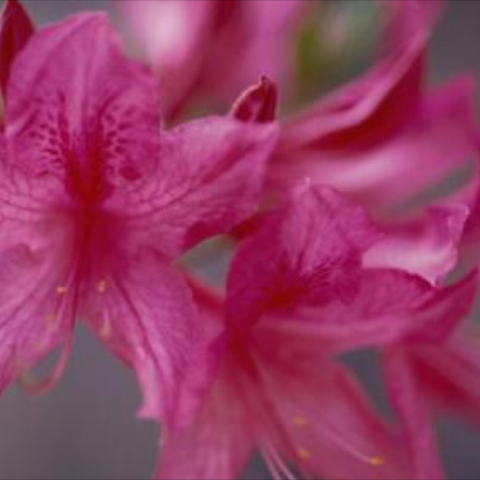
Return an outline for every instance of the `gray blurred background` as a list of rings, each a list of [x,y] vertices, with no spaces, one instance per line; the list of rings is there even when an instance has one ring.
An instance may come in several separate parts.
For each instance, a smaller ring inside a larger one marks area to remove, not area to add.
[[[83,328],[79,327],[73,354],[65,376],[53,391],[42,397],[28,397],[16,387],[10,388],[0,399],[0,479],[114,479],[149,478],[155,462],[157,430],[155,425],[135,420],[134,415],[140,399],[134,376],[115,360]],[[458,70],[467,69],[480,73],[480,2],[454,0],[451,4],[438,29],[431,48],[431,68],[433,80],[444,79]],[[480,479],[480,434],[452,419],[441,423],[438,429],[450,478]],[[92,1],[56,1],[37,0],[24,2],[39,24],[61,18],[68,13],[89,9],[112,9],[110,2]],[[374,366],[369,358],[360,358],[357,364],[370,383],[374,383]],[[255,463],[246,474],[250,478],[265,478],[265,471]]]

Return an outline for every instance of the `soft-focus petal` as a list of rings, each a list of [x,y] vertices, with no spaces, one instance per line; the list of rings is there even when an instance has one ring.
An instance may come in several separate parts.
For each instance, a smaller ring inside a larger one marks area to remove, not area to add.
[[[118,258],[105,267],[104,277],[97,277],[96,290],[90,293],[90,299],[85,316],[98,335],[109,347],[135,370],[144,396],[144,403],[138,415],[156,420],[163,419],[170,427],[187,423],[208,380],[209,365],[206,359],[205,344],[201,327],[197,320],[197,313],[188,288],[179,274],[174,270],[154,251],[143,249]]]
[[[384,356],[384,376],[390,401],[397,415],[401,425],[406,448],[413,464],[413,478],[419,480],[440,479],[445,478],[437,450],[435,437],[427,404],[421,394],[417,380],[411,369],[409,360],[400,349],[389,349]]]
[[[261,126],[232,120],[213,117],[184,124],[163,135],[160,151],[161,163],[155,177],[140,194],[131,197],[128,204],[122,208],[122,213],[127,213],[129,226],[135,236],[155,238],[163,252],[168,256],[175,256],[208,237],[226,232],[253,213],[261,193],[265,165],[276,141],[276,125]]]
[[[308,6],[308,2],[297,0],[250,1],[228,0],[204,0],[193,2],[177,0],[154,1],[139,1],[120,2],[121,10],[128,26],[141,45],[160,80],[160,86],[165,92],[167,117],[174,118],[193,102],[229,104],[236,94],[262,75],[267,75],[275,81],[284,85],[287,80],[288,74],[285,50],[297,26],[299,17]],[[224,64],[230,64],[226,70]]]
[[[383,346],[402,341],[409,332],[416,327],[415,315],[435,294],[435,290],[420,278],[400,271],[379,269],[363,271],[359,279],[359,286],[356,293],[347,303],[338,299],[320,308],[302,308],[298,310],[296,319],[280,323],[283,329],[298,329],[320,342],[330,351],[346,352],[363,348]]]
[[[425,47],[438,13],[440,2],[434,1],[427,3],[418,0],[406,1],[382,1],[383,13],[383,37],[380,43],[385,49],[384,55],[367,73],[294,118],[285,131],[285,143],[287,147],[294,145],[301,148],[316,146],[321,149],[350,148],[364,145],[375,139],[381,139],[403,123],[416,108],[420,96],[421,82],[423,70],[422,59]]]
[[[417,204],[420,194],[439,185],[455,173],[468,171],[476,154],[472,106],[473,91],[471,82],[466,79],[460,79],[426,96],[418,110],[386,139],[357,146],[352,142],[342,141],[339,148],[300,148],[282,152],[282,146],[275,156],[269,173],[271,185],[279,187],[295,178],[308,176],[314,181],[320,181],[333,186],[345,193],[353,195],[374,212],[382,216],[402,213]],[[359,140],[364,141],[366,137],[363,133]]]
[[[378,233],[361,208],[353,205],[328,187],[300,187],[287,205],[266,218],[260,230],[241,246],[233,262],[228,281],[229,293],[227,311],[231,321],[243,323],[253,322],[267,309],[292,306],[304,299],[317,304],[325,303],[336,297],[350,298],[357,290],[360,265],[360,255],[378,239]]]
[[[184,103],[190,100],[197,83],[206,49],[212,40],[212,30],[214,22],[215,3],[210,0],[187,1],[171,0],[154,1],[148,0],[128,0],[117,2],[123,19],[159,80],[161,90],[164,96],[164,108],[167,117],[173,116],[180,111]]]
[[[144,179],[151,174],[157,161],[159,133],[159,110],[155,82],[139,67],[122,56],[120,41],[103,14],[82,14],[45,28],[35,34],[16,58],[12,69],[8,92],[6,137],[9,166],[16,169],[37,182],[46,178],[60,179],[62,190],[66,189],[75,198],[79,196],[88,201],[95,202],[108,196],[115,186],[125,187]]]
[[[411,343],[418,341],[422,343],[427,342],[435,343],[444,341],[450,337],[461,324],[472,309],[475,301],[478,287],[478,271],[473,271],[463,279],[450,286],[438,290],[415,314],[412,319],[406,342]]]
[[[451,286],[440,289],[435,289],[422,279],[400,271],[390,270],[367,270],[362,275],[356,296],[348,303],[337,301],[332,302],[322,308],[304,308],[299,310],[296,321],[284,322],[283,328],[287,330],[296,328],[315,338],[332,351],[346,351],[372,347],[387,347],[393,344],[433,344],[444,341],[464,319],[472,308],[476,293],[478,281],[477,274],[473,272],[463,280]]]
[[[434,285],[438,284],[454,268],[457,258],[457,249],[468,213],[466,206],[433,207],[426,211],[425,218],[413,220],[387,229],[384,237],[365,253],[363,260],[363,265],[368,268],[396,268],[420,276]]]

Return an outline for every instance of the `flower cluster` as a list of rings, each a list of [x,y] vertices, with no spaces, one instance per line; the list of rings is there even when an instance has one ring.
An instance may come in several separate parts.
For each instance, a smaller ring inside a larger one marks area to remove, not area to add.
[[[0,28],[0,88],[3,102],[0,143],[0,391],[18,379],[33,392],[43,392],[59,379],[69,357],[75,324],[82,320],[114,354],[135,371],[144,399],[139,415],[162,423],[162,439],[156,478],[231,479],[240,476],[254,451],[260,452],[274,478],[443,478],[443,469],[436,445],[433,417],[447,410],[480,421],[480,347],[471,313],[477,292],[476,264],[480,256],[480,201],[477,167],[480,129],[474,118],[474,80],[465,74],[432,89],[425,82],[426,45],[443,6],[442,2],[413,0],[377,1],[382,51],[372,67],[353,81],[290,112],[295,90],[295,42],[315,16],[320,3],[301,0],[119,1],[118,11],[136,45],[137,60],[127,57],[119,37],[104,14],[81,13],[38,30],[20,3],[9,0],[3,9]],[[232,254],[225,286],[209,285],[184,258],[186,251],[212,237]],[[376,352],[391,413],[383,414],[344,357],[363,348]],[[26,375],[46,355],[59,351],[58,363],[48,377],[38,381]],[[222,115],[199,116],[207,108]]]

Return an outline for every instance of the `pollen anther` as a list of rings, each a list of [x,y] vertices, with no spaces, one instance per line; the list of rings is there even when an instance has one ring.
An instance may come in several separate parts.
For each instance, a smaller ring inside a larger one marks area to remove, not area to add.
[[[55,323],[56,316],[53,314],[51,313],[46,315],[45,320],[48,327],[53,327]]]
[[[98,293],[104,293],[107,291],[108,287],[108,282],[104,279],[103,279],[98,282],[96,287]]]
[[[311,452],[308,450],[304,448],[298,448],[297,451],[298,457],[302,460],[306,460],[310,459],[311,455]]]
[[[112,330],[111,325],[109,321],[104,321],[101,327],[98,332],[98,334],[102,339],[106,340],[110,338],[112,334]]]
[[[309,422],[308,421],[306,418],[300,415],[297,415],[292,418],[292,422],[295,426],[299,427],[303,427],[307,426]]]
[[[375,467],[379,467],[383,465],[384,464],[384,460],[382,457],[376,456],[374,456],[369,458],[368,462],[371,466]]]

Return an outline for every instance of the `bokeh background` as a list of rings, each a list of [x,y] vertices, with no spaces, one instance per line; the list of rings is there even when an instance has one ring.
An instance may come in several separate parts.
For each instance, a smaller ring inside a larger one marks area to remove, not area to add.
[[[150,477],[155,461],[158,431],[155,425],[136,420],[134,415],[140,399],[133,373],[127,370],[106,352],[86,330],[79,326],[73,355],[65,376],[53,391],[42,397],[29,397],[14,385],[0,399],[0,479],[145,479]],[[480,78],[480,2],[455,0],[451,2],[437,30],[431,46],[430,60],[432,82],[447,78],[459,70],[473,70]],[[480,479],[480,434],[455,419],[445,419],[438,424],[441,445],[450,478]],[[114,3],[106,1],[26,0],[25,4],[37,22],[43,25],[73,12],[85,10],[114,10]],[[375,359],[362,354],[354,360],[355,367],[373,388],[378,390],[375,372]],[[245,474],[245,478],[266,478],[267,473],[258,461],[254,461]],[[352,0],[341,2],[351,11],[354,3],[356,13],[368,8],[368,0]]]

